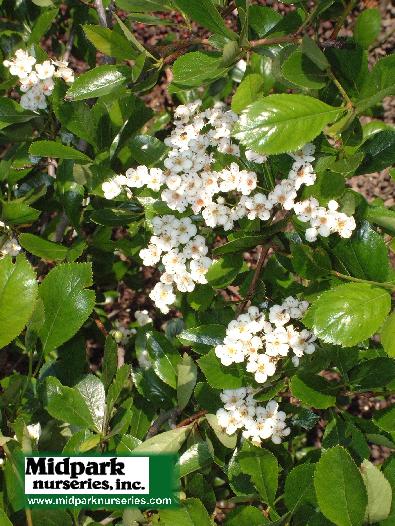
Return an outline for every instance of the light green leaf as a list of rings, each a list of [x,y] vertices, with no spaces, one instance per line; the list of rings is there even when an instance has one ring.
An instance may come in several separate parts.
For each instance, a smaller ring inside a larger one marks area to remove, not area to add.
[[[274,501],[278,485],[278,477],[279,469],[276,457],[269,451],[265,449],[257,447],[245,442],[238,457],[241,468],[243,472],[251,476],[252,481],[257,489],[264,503],[271,505]]]
[[[121,435],[116,449],[117,454],[121,454],[125,453],[127,454],[132,453],[137,446],[141,444],[141,440],[133,436],[129,435]]]
[[[67,256],[68,251],[67,247],[57,243],[52,242],[35,235],[27,233],[24,233],[19,236],[19,242],[22,247],[29,252],[45,260],[52,261],[63,261]]]
[[[263,514],[261,510],[256,507],[248,505],[238,506],[226,514],[225,526],[263,526],[271,523]]]
[[[368,108],[380,102],[384,97],[395,94],[395,55],[393,54],[378,61],[377,62],[371,71],[366,77],[362,86],[357,103],[357,112],[362,113]]]
[[[190,474],[195,471],[204,469],[212,463],[212,456],[209,449],[207,442],[198,442],[192,446],[188,449],[180,456],[178,464],[179,470],[179,474],[180,478]]]
[[[388,314],[391,307],[391,296],[385,289],[362,283],[353,283],[341,285],[322,294],[310,307],[303,321],[308,328],[313,329],[314,333],[325,342],[350,347],[372,336],[380,327]]]
[[[87,319],[95,304],[95,291],[84,289],[92,285],[92,275],[91,264],[85,263],[72,263],[70,264],[61,264],[50,271],[43,281],[39,288],[39,295],[44,304],[45,320],[39,332],[44,352],[51,351],[72,337]]]
[[[103,27],[99,25],[88,25],[90,24],[82,26],[86,36],[88,39],[99,51],[108,56],[113,57],[119,60],[125,60],[137,58],[138,53],[124,36],[111,29]]]
[[[70,100],[80,100],[108,95],[124,84],[125,84],[127,80],[125,67],[110,65],[101,65],[79,76],[74,82],[67,92],[66,98]]]
[[[214,288],[223,288],[231,284],[235,278],[240,272],[243,266],[243,258],[236,256],[224,256],[224,257],[214,262],[209,268],[206,274],[206,278],[209,284]]]
[[[41,212],[25,203],[24,201],[15,199],[11,201],[4,201],[1,206],[2,208],[2,218],[8,225],[31,224],[39,218]]]
[[[315,41],[308,36],[306,35],[303,37],[301,49],[303,54],[311,60],[320,70],[324,71],[329,68],[330,64],[324,54],[320,49]]]
[[[363,480],[367,491],[368,503],[365,514],[365,521],[371,524],[373,524],[386,519],[390,513],[392,498],[392,489],[390,484],[381,471],[365,458],[360,468]]]
[[[369,9],[365,9],[359,14],[354,27],[354,39],[362,48],[368,49],[371,44],[375,41],[378,36],[380,32],[381,26],[381,17],[380,12],[378,8],[371,8]]]
[[[142,12],[167,11],[171,8],[162,0],[117,0],[117,6],[125,11]]]
[[[226,331],[226,329],[223,325],[215,324],[208,324],[183,330],[177,337],[182,344],[193,348],[197,352],[202,354],[210,350],[210,348],[223,343]]]
[[[394,454],[389,458],[387,460],[383,468],[383,472],[387,480],[390,482],[392,490],[392,498],[391,511],[389,517],[385,520],[381,522],[380,526],[392,526],[395,520],[395,456]]]
[[[147,335],[147,348],[150,356],[153,361],[153,369],[162,381],[169,385],[175,390],[177,386],[177,367],[181,362],[181,357],[178,352],[164,335],[158,332],[152,332]]]
[[[37,141],[32,144],[29,149],[29,153],[32,155],[42,157],[50,157],[64,159],[68,159],[75,160],[81,163],[87,163],[92,161],[87,155],[79,151],[72,147],[64,145],[60,143],[53,141],[45,141]]]
[[[296,51],[289,56],[282,66],[282,74],[287,80],[299,86],[311,89],[320,89],[326,85],[327,81],[327,74],[319,68],[304,54],[300,51]]]
[[[236,446],[237,440],[237,433],[232,434],[234,435],[229,435],[219,426],[217,418],[215,414],[207,414],[206,419],[209,425],[212,429],[219,441],[226,447],[233,450]]]
[[[53,22],[56,17],[58,13],[58,7],[53,9],[48,9],[43,11],[37,18],[35,22],[28,40],[28,46],[35,43],[39,43],[40,40],[50,28],[52,26]]]
[[[230,365],[232,366],[224,366],[216,356],[214,350],[212,350],[203,356],[198,360],[198,364],[205,376],[208,382],[212,387],[220,389],[235,389],[243,386],[244,384],[243,369],[235,364]]]
[[[175,453],[179,450],[189,434],[191,429],[190,425],[164,432],[149,439],[137,446],[134,451],[136,453]]]
[[[188,498],[181,502],[180,508],[171,508],[160,510],[160,521],[163,526],[212,526],[212,522],[204,506],[200,500],[196,498]]]
[[[373,418],[375,423],[383,430],[390,433],[395,433],[395,406],[393,405],[386,408],[375,412]]]
[[[334,394],[336,386],[331,385],[329,381],[322,377],[314,374],[305,372],[293,376],[291,380],[290,385],[293,396],[301,400],[305,404],[320,409],[324,409],[336,405],[336,397]]]
[[[314,484],[314,477],[315,465],[306,463],[297,466],[291,470],[286,479],[284,493],[284,501],[289,511],[296,509],[301,503],[308,503],[315,507],[317,506]]]
[[[104,386],[100,379],[93,374],[89,374],[84,377],[75,387],[80,393],[84,399],[89,410],[93,421],[97,430],[101,433],[103,427],[105,412],[105,391]]]
[[[228,67],[223,65],[222,60],[222,54],[211,52],[204,52],[196,51],[187,53],[176,60],[173,66],[173,84],[178,87],[183,88],[187,88],[198,87],[206,83],[209,83],[223,76],[227,73]]]
[[[23,255],[18,255],[14,264],[10,255],[0,260],[0,348],[10,343],[23,329],[31,317],[37,297],[37,290],[38,290],[35,273],[32,267]]]
[[[395,312],[392,312],[390,316],[386,320],[381,330],[380,336],[381,338],[381,342],[387,354],[395,359]]]
[[[11,522],[8,518],[4,510],[0,509],[0,522],[1,526],[13,526]]]
[[[177,369],[177,395],[178,407],[182,410],[186,407],[193,392],[196,383],[197,375],[197,368],[193,359],[189,355],[185,353],[183,356],[182,361],[178,364]]]
[[[368,499],[367,494],[360,472],[347,451],[339,445],[326,451],[322,456],[316,467],[314,482],[318,504],[323,514],[331,521],[338,526],[361,526],[363,522]]]
[[[92,416],[84,398],[76,388],[67,387],[62,385],[57,378],[51,376],[45,379],[45,399],[43,403],[44,407],[52,417],[64,422],[81,427],[86,427],[96,430]]]
[[[239,113],[246,107],[250,104],[254,102],[263,95],[264,79],[260,74],[255,73],[251,73],[244,77],[232,98],[231,107],[234,112]]]
[[[72,518],[69,513],[65,510],[59,509],[32,509],[32,516],[33,524],[38,524],[41,526],[59,526],[57,525],[66,526],[72,526],[73,522]]]
[[[263,154],[275,154],[297,150],[317,136],[327,124],[337,119],[341,114],[342,110],[328,105],[322,101],[304,95],[292,94],[274,94],[264,98],[252,104],[242,112],[240,120],[234,128],[234,135],[243,145]]]

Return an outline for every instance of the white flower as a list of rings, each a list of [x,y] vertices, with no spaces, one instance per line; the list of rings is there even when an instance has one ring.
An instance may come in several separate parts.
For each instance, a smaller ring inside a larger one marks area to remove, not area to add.
[[[216,356],[218,357],[223,365],[228,366],[234,363],[240,363],[244,361],[244,348],[242,343],[237,341],[229,341],[225,344],[216,346],[215,351]]]
[[[149,295],[149,297],[153,300],[156,305],[161,311],[162,313],[167,314],[169,311],[168,305],[174,304],[176,298],[172,286],[158,282],[153,289]]]
[[[255,373],[254,375],[256,382],[261,383],[266,382],[267,378],[274,375],[276,370],[275,365],[266,354],[259,354],[256,360],[250,360],[247,365],[247,371],[250,372]]]
[[[155,191],[159,191],[165,179],[162,170],[159,168],[151,168],[149,172],[149,177],[147,183],[147,187]]]
[[[153,322],[152,318],[149,315],[148,311],[146,310],[136,310],[134,314],[137,322],[140,327],[144,326]]]
[[[21,247],[18,242],[16,238],[11,238],[13,239],[6,240],[0,248],[0,253],[3,257],[7,255],[9,255],[13,257],[16,257],[19,253],[21,251]]]
[[[262,220],[267,221],[270,217],[270,211],[273,206],[271,202],[267,198],[264,194],[258,193],[249,197],[245,200],[244,205],[248,212],[247,215],[248,219],[253,220],[257,217]]]
[[[41,80],[49,79],[53,77],[55,72],[55,66],[50,62],[52,61],[47,60],[40,64],[36,63],[35,65],[35,69],[37,73],[37,77]]]
[[[289,322],[290,318],[290,314],[285,307],[279,305],[275,305],[269,309],[269,321],[275,325],[277,327],[282,326]]]
[[[27,432],[30,438],[35,441],[38,442],[39,439],[41,435],[41,426],[39,422],[35,423],[37,424],[31,424],[27,426]]]
[[[118,196],[122,191],[122,188],[118,183],[115,178],[105,182],[102,184],[102,188],[104,195],[105,199],[111,200]]]
[[[304,164],[301,166],[294,166],[289,173],[289,178],[295,182],[295,187],[297,191],[303,184],[307,186],[313,185],[316,179],[316,175],[311,164]]]
[[[11,60],[6,60],[2,63],[5,67],[9,68],[11,75],[18,76],[22,80],[26,79],[29,76],[36,61],[37,60],[22,49],[18,49],[15,54],[15,57]]]
[[[194,259],[190,262],[190,268],[192,279],[198,283],[204,284],[208,282],[205,276],[209,268],[212,264],[212,260],[206,256],[202,256],[202,257]]]
[[[151,244],[146,248],[141,250],[139,254],[145,266],[152,266],[159,262],[160,261],[161,251],[160,249],[157,245]]]
[[[251,150],[246,150],[245,152],[245,156],[247,160],[253,162],[257,164],[260,164],[264,163],[267,159],[267,157]]]
[[[315,242],[317,239],[318,235],[318,231],[316,228],[312,227],[311,227],[307,229],[306,228],[305,237],[308,242]]]
[[[277,356],[286,356],[289,350],[288,339],[288,335],[286,329],[283,327],[278,327],[266,335],[266,353],[270,356],[276,357]]]

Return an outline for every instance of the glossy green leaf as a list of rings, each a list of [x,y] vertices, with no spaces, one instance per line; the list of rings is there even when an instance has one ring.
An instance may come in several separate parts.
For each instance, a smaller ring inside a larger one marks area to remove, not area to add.
[[[363,480],[367,491],[368,501],[364,520],[370,524],[373,524],[386,519],[390,513],[392,498],[392,489],[390,484],[383,474],[379,469],[366,459],[365,459],[360,468]]]
[[[336,405],[336,386],[331,384],[328,380],[320,376],[305,372],[307,373],[299,373],[293,376],[290,383],[290,386],[293,396],[301,400],[303,403],[318,409],[324,409]]]
[[[39,15],[34,24],[28,40],[28,45],[35,43],[39,43],[42,36],[49,30],[53,23],[57,15],[59,10],[58,8],[44,10],[40,15]]]
[[[39,333],[42,343],[44,352],[51,351],[72,337],[87,319],[95,304],[95,292],[85,288],[92,285],[92,276],[91,265],[87,263],[72,263],[59,265],[50,271],[39,287],[39,295],[43,302],[45,313],[45,319]]]
[[[387,208],[383,206],[379,205],[380,206],[368,206],[365,212],[365,217],[368,221],[377,225],[394,234],[395,234],[395,211]]]
[[[198,442],[192,446],[188,449],[180,456],[178,464],[180,478],[190,474],[195,471],[204,469],[211,464],[212,460],[212,456],[209,449],[207,442]]]
[[[190,18],[210,31],[226,38],[236,39],[237,35],[227,27],[224,21],[218,12],[212,0],[202,0],[197,3],[186,0],[173,0],[173,4],[181,11],[185,13]]]
[[[296,51],[289,56],[282,66],[282,74],[287,80],[299,86],[311,89],[320,89],[326,85],[327,81],[327,74],[318,67],[304,54],[300,51]]]
[[[357,111],[363,113],[368,108],[380,102],[384,97],[395,94],[395,55],[393,54],[379,60],[375,65],[369,74],[364,77],[364,81],[358,97],[357,105]]]
[[[243,369],[235,364],[228,366],[224,366],[216,356],[214,350],[212,350],[203,356],[198,360],[198,364],[205,376],[208,382],[212,387],[220,389],[235,389],[244,386]]]
[[[395,359],[395,312],[393,312],[386,320],[381,330],[380,336],[381,338],[381,342],[387,354]]]
[[[23,201],[15,199],[11,201],[5,201],[1,204],[2,210],[2,219],[9,225],[16,225],[31,224],[39,218],[41,212],[38,210],[32,207]]]
[[[28,152],[32,155],[42,157],[51,157],[63,159],[68,159],[75,160],[81,163],[91,162],[91,159],[85,154],[79,151],[72,147],[63,145],[63,144],[53,141],[35,141],[30,147]]]
[[[270,523],[270,521],[263,515],[261,510],[253,506],[247,505],[242,506],[238,506],[232,510],[226,515],[225,526],[262,526]]]
[[[18,255],[14,264],[10,255],[0,260],[0,348],[10,343],[23,329],[31,317],[35,304],[37,296],[37,285],[35,272],[30,264],[23,255]]]
[[[262,75],[255,73],[251,73],[246,76],[243,79],[232,98],[231,107],[234,112],[239,113],[250,104],[254,102],[258,99],[263,96],[264,79]]]
[[[286,479],[284,491],[284,501],[289,511],[293,510],[303,503],[308,503],[315,507],[317,506],[314,484],[314,479],[315,465],[306,463],[296,466],[291,470]]]
[[[274,501],[278,485],[278,463],[276,457],[269,451],[265,449],[256,447],[245,441],[239,455],[239,462],[243,472],[251,476],[252,481],[264,503],[271,505]]]
[[[76,384],[75,388],[80,392],[88,408],[95,426],[98,431],[102,431],[105,414],[105,390],[103,384],[99,378],[92,374],[87,374],[80,382]]]
[[[127,79],[125,75],[126,71],[124,67],[109,65],[102,65],[104,66],[99,66],[79,76],[74,82],[67,92],[66,98],[70,100],[80,100],[103,96],[111,93],[126,83]]]
[[[166,11],[170,9],[168,5],[165,1],[161,0],[117,0],[117,4],[119,8],[128,11],[144,12],[161,11]]]
[[[337,119],[340,115],[342,110],[328,105],[322,101],[304,95],[288,94],[275,94],[264,98],[254,103],[243,111],[240,120],[234,128],[234,135],[243,145],[260,153],[275,154],[297,150],[317,136],[327,124]]]
[[[331,521],[338,526],[361,526],[364,519],[367,502],[367,493],[360,472],[347,451],[339,446],[330,449],[323,454],[316,467],[314,482],[318,504],[323,514]]]
[[[95,425],[89,408],[84,398],[76,388],[67,387],[62,385],[56,377],[48,377],[45,381],[45,394],[44,407],[52,417],[64,422],[80,427],[95,429]]]
[[[384,130],[371,137],[362,145],[361,149],[365,154],[365,158],[357,170],[356,174],[365,174],[380,171],[395,163],[395,131],[389,130]]]
[[[66,258],[68,251],[67,247],[57,243],[52,242],[35,235],[27,233],[24,233],[19,236],[19,242],[22,247],[29,252],[45,260],[54,261],[62,261]]]
[[[195,387],[197,378],[197,369],[196,365],[194,361],[189,355],[185,353],[183,357],[181,362],[177,365],[177,395],[178,407],[182,410],[186,407],[189,401]]]
[[[373,417],[374,421],[381,429],[390,433],[395,433],[395,406],[391,406],[389,407],[375,412]]]
[[[380,32],[381,26],[381,17],[380,12],[378,8],[371,8],[369,9],[364,9],[359,15],[356,21],[354,28],[354,40],[361,46],[366,49],[375,41],[378,36]]]
[[[32,509],[32,516],[33,524],[40,524],[40,526],[54,526],[58,525],[67,526],[72,526],[73,523],[72,518],[69,513],[65,510],[59,509]]]
[[[182,88],[187,88],[198,87],[205,83],[209,83],[225,75],[227,71],[228,67],[222,64],[222,54],[211,52],[204,52],[196,51],[187,53],[176,60],[173,66],[173,82],[175,86]]]
[[[392,381],[395,380],[395,360],[388,357],[378,357],[360,362],[348,372],[349,379],[356,389],[367,390],[384,387]]]
[[[108,390],[107,396],[108,402],[109,411],[110,413],[114,405],[117,401],[120,395],[122,390],[125,386],[125,384],[129,376],[130,376],[131,368],[129,364],[124,364],[117,370],[113,381]]]
[[[15,124],[26,122],[38,116],[37,114],[29,110],[22,108],[22,106],[12,99],[7,97],[0,97],[0,129],[3,129],[10,125]]]
[[[310,307],[303,321],[308,328],[312,329],[317,336],[325,342],[332,343],[346,347],[352,346],[370,337],[379,329],[389,312],[391,304],[390,294],[384,289],[363,283],[349,283],[337,287],[323,293]]]
[[[211,520],[204,506],[200,500],[196,498],[188,498],[180,502],[180,508],[171,508],[160,510],[160,520],[163,526],[212,526]]]
[[[207,414],[205,418],[215,435],[221,443],[223,445],[227,448],[232,449],[236,448],[237,440],[237,432],[232,435],[227,434],[218,424],[218,420],[215,414]]]
[[[281,14],[273,9],[265,6],[257,5],[251,5],[249,11],[249,24],[259,38],[262,38],[269,34],[282,19]]]
[[[329,63],[326,57],[322,51],[321,51],[316,42],[307,35],[303,37],[302,43],[301,50],[303,54],[321,70],[324,71],[329,68]]]
[[[176,390],[177,384],[177,368],[181,361],[181,357],[178,352],[164,335],[158,332],[152,332],[147,335],[147,346],[149,354],[153,362],[153,366],[154,370],[161,380]]]
[[[326,251],[319,247],[313,250],[309,245],[292,243],[291,245],[292,265],[297,273],[304,278],[311,280],[327,275],[330,271],[331,267],[331,261]]]
[[[128,146],[130,149],[132,157],[139,163],[148,166],[153,166],[163,160],[168,150],[162,141],[153,136],[147,135],[137,135],[128,141]]]
[[[113,30],[97,25],[84,25],[83,28],[85,34],[88,39],[99,51],[108,56],[121,60],[135,59],[137,56],[136,50],[131,45],[129,41],[121,34]]]
[[[143,442],[135,448],[134,453],[176,453],[180,448],[186,439],[190,432],[191,428],[190,426],[185,426],[161,433]]]
[[[231,284],[242,268],[243,264],[243,260],[241,257],[229,256],[224,256],[224,257],[214,262],[209,268],[206,274],[206,278],[209,284],[214,288],[223,288]]]
[[[196,352],[203,353],[207,352],[210,348],[223,343],[223,338],[224,340],[226,330],[224,326],[216,324],[210,324],[191,328],[190,329],[186,329],[180,333],[177,337],[183,345],[192,347]]]

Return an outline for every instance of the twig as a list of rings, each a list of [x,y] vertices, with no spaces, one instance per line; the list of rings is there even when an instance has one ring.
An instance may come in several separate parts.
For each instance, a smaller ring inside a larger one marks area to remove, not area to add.
[[[164,412],[160,414],[157,418],[152,424],[147,432],[146,439],[151,438],[159,433],[160,429],[165,422],[171,419],[174,419],[178,417],[180,413],[180,409],[177,407]]]
[[[343,26],[344,22],[345,21],[357,2],[357,0],[351,0],[348,4],[344,10],[342,14],[338,19],[334,29],[330,36],[330,40],[336,39],[340,30]]]
[[[274,38],[264,38],[249,42],[249,47],[253,48],[256,47],[265,45],[269,46],[278,44],[291,42],[292,43],[299,43],[300,40],[301,42],[301,37],[299,35],[295,34],[294,35],[290,35],[282,36]]]
[[[94,319],[97,326],[99,330],[103,335],[105,337],[109,336],[108,335],[108,332],[104,326],[102,322],[95,313],[93,313]]]
[[[238,315],[242,313],[247,304],[252,298],[254,295],[258,281],[259,277],[261,271],[269,251],[271,247],[270,245],[266,247],[262,246],[261,247],[260,253],[255,271],[250,285],[246,296],[243,302],[239,306],[237,310]]]
[[[73,45],[75,36],[75,32],[73,28],[70,33],[68,41],[66,45],[65,52],[63,56],[63,60],[67,62],[69,59]]]
[[[176,427],[178,428],[187,426],[197,420],[206,415],[208,412],[207,410],[203,410],[180,422]]]
[[[334,84],[335,84],[343,98],[346,104],[347,109],[351,109],[354,107],[353,103],[349,97],[345,90],[333,73],[330,68],[327,68],[327,73],[330,78]]]
[[[96,8],[98,14],[100,25],[101,25],[106,28],[108,28],[112,27],[111,17],[112,7],[112,2],[111,2],[109,10],[109,15],[110,13],[109,20],[107,17],[106,12],[104,8],[102,0],[94,0],[94,4]],[[104,55],[103,58],[103,62],[107,64],[112,64],[116,63],[114,58],[110,56]]]
[[[353,276],[346,275],[336,271],[331,271],[330,273],[340,279],[342,279],[354,282],[361,283],[366,283],[368,284],[377,286],[388,290],[395,291],[395,284],[393,284],[385,282],[380,282],[362,279],[353,277]]]

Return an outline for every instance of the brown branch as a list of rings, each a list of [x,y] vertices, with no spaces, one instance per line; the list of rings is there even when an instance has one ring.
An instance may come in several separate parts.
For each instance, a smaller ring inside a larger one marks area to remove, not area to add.
[[[94,0],[94,4],[98,14],[100,25],[106,28],[111,28],[112,26],[111,16],[112,8],[112,3],[110,4],[109,13],[109,19],[107,16],[102,0]],[[115,60],[112,56],[103,55],[103,62],[107,64],[115,64]]]
[[[265,45],[268,46],[291,42],[292,43],[298,43],[301,41],[301,37],[298,35],[285,35],[287,36],[282,36],[274,38],[264,38],[249,42],[249,47],[253,48],[256,47]]]
[[[108,336],[108,332],[104,326],[104,325],[102,322],[95,313],[93,314],[95,322],[100,332],[102,333],[105,338]]]
[[[254,296],[259,277],[265,261],[269,251],[271,247],[269,244],[267,247],[261,246],[260,252],[256,268],[250,285],[246,296],[243,302],[239,306],[237,310],[237,315],[241,314],[245,308],[247,304],[252,298]]]
[[[208,412],[207,410],[203,410],[198,412],[197,413],[186,419],[181,421],[176,427],[178,428],[187,426],[197,420],[206,415]]]
[[[150,427],[147,433],[146,438],[147,439],[151,438],[159,433],[160,429],[165,422],[169,420],[174,419],[178,417],[180,413],[180,409],[177,407],[164,412],[160,414]]]

